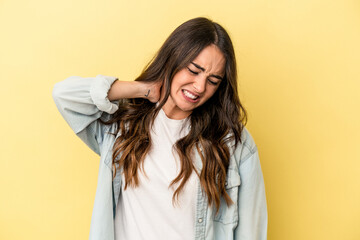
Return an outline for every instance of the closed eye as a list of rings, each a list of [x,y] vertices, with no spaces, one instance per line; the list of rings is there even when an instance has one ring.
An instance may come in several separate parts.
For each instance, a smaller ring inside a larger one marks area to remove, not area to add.
[[[210,80],[212,79],[208,79],[209,83],[213,85],[218,85],[219,81],[215,81],[217,82]]]
[[[192,71],[188,66],[187,68],[192,74],[197,75],[199,72]]]
[[[221,81],[214,81],[210,79],[208,79],[208,82],[213,85],[219,85],[217,84]],[[198,75],[199,73],[200,72],[196,72],[192,70],[188,67],[187,66],[188,71],[192,74],[194,75]]]

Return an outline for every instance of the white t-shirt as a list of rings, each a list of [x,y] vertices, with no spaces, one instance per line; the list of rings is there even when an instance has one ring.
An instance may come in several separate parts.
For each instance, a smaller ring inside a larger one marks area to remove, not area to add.
[[[138,169],[139,179],[139,186],[135,188],[128,186],[124,191],[125,179],[122,175],[122,189],[116,211],[115,224],[115,239],[124,240],[150,240],[169,239],[174,240],[193,239],[195,218],[197,185],[198,177],[194,171],[179,196],[179,204],[173,205],[172,198],[175,191],[179,183],[171,188],[168,188],[172,180],[176,178],[180,170],[180,164],[178,155],[173,150],[173,146],[178,139],[184,137],[189,132],[189,119],[176,120],[168,118],[162,109],[161,109],[154,122],[153,128],[151,132],[152,147],[144,160],[144,169],[148,178],[143,174],[142,170]]]

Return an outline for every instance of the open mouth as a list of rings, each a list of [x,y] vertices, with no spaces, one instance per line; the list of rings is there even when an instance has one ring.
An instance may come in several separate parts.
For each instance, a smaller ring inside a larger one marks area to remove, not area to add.
[[[182,92],[186,99],[192,102],[197,102],[197,101],[199,98],[199,96],[192,93],[184,89],[183,88]]]

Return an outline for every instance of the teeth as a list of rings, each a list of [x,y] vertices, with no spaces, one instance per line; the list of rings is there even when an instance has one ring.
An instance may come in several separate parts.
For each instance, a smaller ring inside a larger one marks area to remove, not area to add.
[[[185,90],[183,91],[186,96],[194,100],[195,99],[198,97]]]

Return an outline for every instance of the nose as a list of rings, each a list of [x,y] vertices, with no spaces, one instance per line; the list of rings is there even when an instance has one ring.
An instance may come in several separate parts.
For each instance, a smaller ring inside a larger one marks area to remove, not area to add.
[[[206,78],[204,77],[198,77],[198,79],[197,77],[193,83],[194,90],[198,93],[203,93],[205,91],[206,87]]]

